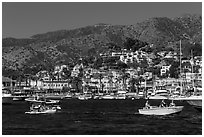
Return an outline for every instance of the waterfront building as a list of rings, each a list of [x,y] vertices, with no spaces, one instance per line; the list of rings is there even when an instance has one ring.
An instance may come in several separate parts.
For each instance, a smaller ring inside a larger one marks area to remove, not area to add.
[[[7,88],[11,88],[15,86],[16,84],[16,80],[14,80],[10,78],[2,76],[2,87]]]
[[[33,87],[37,88],[38,89],[42,89],[43,87],[43,81],[41,80],[35,79],[37,80],[30,80],[30,86]],[[48,81],[48,80],[47,79],[47,81]]]
[[[64,81],[65,80],[61,81],[54,80],[50,81],[43,81],[43,84],[42,89],[48,90],[46,89],[58,90],[62,90],[63,88],[64,87],[68,87],[66,88],[70,87],[71,89],[71,85],[70,85],[68,80]]]

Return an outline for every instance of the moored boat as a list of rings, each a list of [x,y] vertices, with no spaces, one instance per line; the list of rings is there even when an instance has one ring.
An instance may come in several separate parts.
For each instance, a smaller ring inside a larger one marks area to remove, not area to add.
[[[115,99],[126,99],[126,95],[124,94],[120,94],[116,95]]]
[[[49,99],[49,100],[42,97],[35,97],[37,96],[34,97],[26,98],[25,101],[33,103],[39,103],[52,104],[56,104],[60,102],[60,100],[53,100]]]
[[[23,101],[27,98],[29,98],[29,95],[24,92],[20,91],[14,91],[13,95],[12,93],[13,99],[13,101]]]
[[[159,99],[163,100],[164,99],[168,99],[169,98],[169,94],[165,87],[163,86],[157,86],[159,87],[155,87],[157,88],[155,92],[151,94],[148,98],[151,99]]]
[[[10,91],[6,89],[2,89],[2,104],[12,104],[13,101],[13,97]]]
[[[100,98],[102,99],[115,99],[115,96],[111,95],[105,95]]]
[[[92,98],[93,97],[89,94],[81,94],[83,95],[79,95],[78,98],[80,100],[87,100]]]

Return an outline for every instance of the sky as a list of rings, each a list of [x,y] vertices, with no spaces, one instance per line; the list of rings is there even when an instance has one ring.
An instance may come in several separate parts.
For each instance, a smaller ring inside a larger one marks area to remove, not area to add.
[[[105,23],[115,25],[127,25],[136,24],[137,22],[141,22],[149,18],[154,17],[167,17],[172,18],[181,16],[185,14],[202,14],[202,2],[131,2],[111,2],[113,3],[105,2],[79,2],[75,3],[71,2],[2,2],[2,37],[4,38],[8,37],[21,38],[28,38],[33,35],[53,31],[67,29],[73,29],[83,27],[100,23]]]

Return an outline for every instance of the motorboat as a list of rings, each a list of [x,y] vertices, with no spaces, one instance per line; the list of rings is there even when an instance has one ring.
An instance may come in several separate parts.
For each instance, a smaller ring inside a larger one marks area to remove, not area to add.
[[[59,110],[61,110],[61,109],[60,105],[54,104],[47,104],[44,102],[32,102],[32,104],[30,108],[30,111],[24,113],[27,114],[50,114],[55,113]]]
[[[115,96],[111,95],[105,95],[100,98],[102,99],[115,99]]]
[[[154,93],[153,93],[149,96],[147,97],[150,99],[158,99],[159,101],[159,99],[163,100],[164,99],[168,99],[169,98],[169,94],[165,87],[161,86],[157,87],[157,88]]]
[[[151,106],[148,104],[148,100],[146,103],[144,108],[143,106],[143,108],[138,110],[140,114],[147,115],[168,115],[172,114],[179,113],[181,112],[184,106],[177,106],[173,103],[173,99],[169,106],[166,106],[166,104],[163,99],[160,105],[161,106]]]
[[[36,110],[31,110],[27,112],[24,113],[27,114],[51,114],[56,113],[57,109],[54,107],[51,108],[43,110],[35,109]]]
[[[56,104],[60,102],[60,100],[53,100],[49,99],[49,100],[45,98],[36,96],[28,98],[26,98],[25,101],[33,103],[39,103],[52,104]]]
[[[153,95],[152,97],[152,95],[148,97],[149,98],[147,99],[158,100],[168,99],[168,97],[160,95]]]
[[[12,104],[13,100],[13,97],[11,93],[8,89],[2,89],[2,104]]]
[[[72,97],[72,95],[70,94],[68,94],[64,97],[67,99],[71,99]]]
[[[56,100],[54,99],[59,100],[66,98],[67,95],[55,93],[49,93],[45,95],[46,100],[47,99],[51,99]]]
[[[126,95],[124,94],[120,94],[116,95],[115,99],[126,99]]]
[[[139,113],[145,115],[166,115],[178,113],[182,111],[183,107],[184,106],[179,106],[165,107],[164,107],[153,106],[149,108],[145,108],[145,107],[141,109],[139,109]]]
[[[27,98],[29,98],[29,95],[26,93],[22,91],[14,91],[13,95],[12,93],[13,99],[13,101],[23,101]]]
[[[92,98],[92,96],[88,94],[81,94],[83,95],[79,95],[78,98],[80,100],[87,100]]]

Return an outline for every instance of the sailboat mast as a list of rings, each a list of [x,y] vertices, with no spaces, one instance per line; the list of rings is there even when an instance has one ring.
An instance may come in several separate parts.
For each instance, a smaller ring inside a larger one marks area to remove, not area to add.
[[[182,83],[182,79],[181,72],[182,74],[181,61],[181,53],[182,55],[181,46],[181,39],[180,42],[180,82],[181,88],[180,90],[181,94],[183,90]]]
[[[194,88],[194,79],[193,66],[194,64],[193,53],[191,49],[191,57],[192,61],[191,65],[192,69],[191,71],[192,79],[192,84]]]

